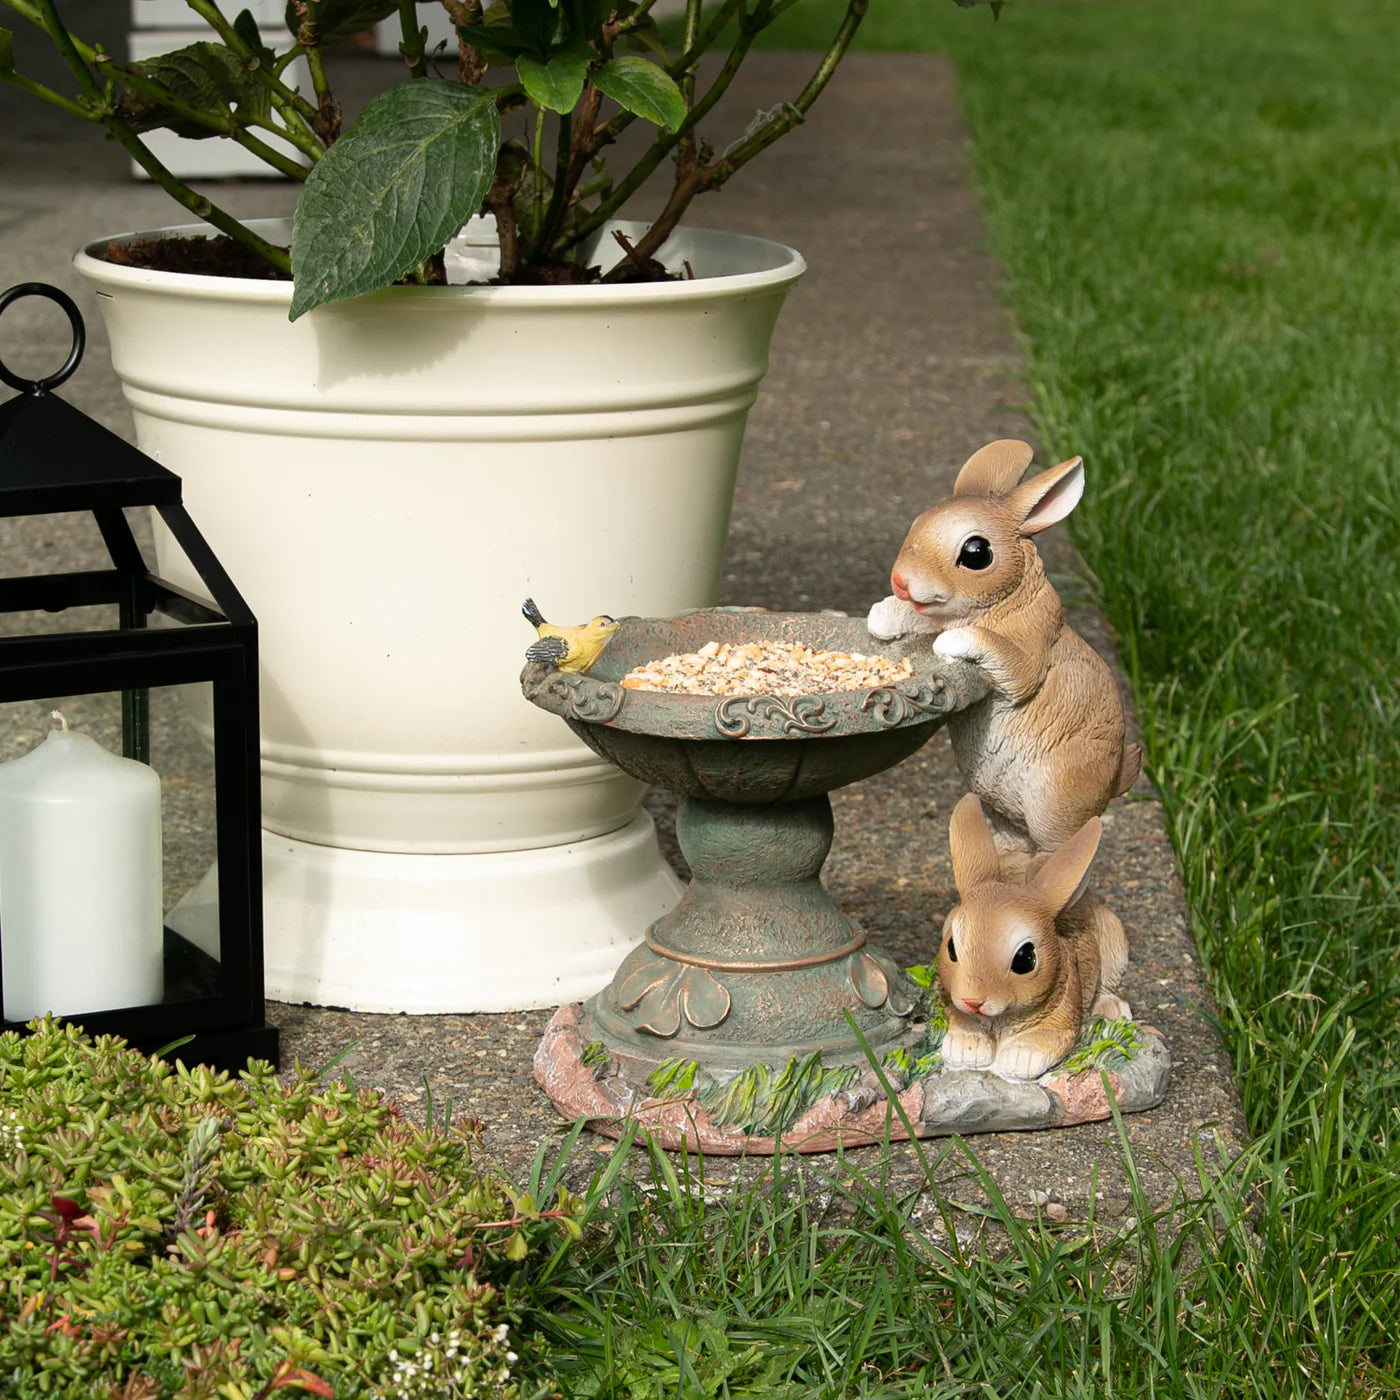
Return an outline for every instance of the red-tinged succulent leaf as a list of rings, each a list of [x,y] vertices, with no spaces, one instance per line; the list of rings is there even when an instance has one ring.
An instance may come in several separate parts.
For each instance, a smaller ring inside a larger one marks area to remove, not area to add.
[[[334,1400],[334,1389],[330,1383],[303,1368],[293,1367],[289,1361],[283,1361],[278,1367],[268,1387],[268,1391],[295,1387],[322,1397],[326,1400]]]

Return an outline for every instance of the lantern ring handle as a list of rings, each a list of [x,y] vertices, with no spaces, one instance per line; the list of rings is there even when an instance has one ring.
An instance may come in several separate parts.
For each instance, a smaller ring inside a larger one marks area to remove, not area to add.
[[[44,378],[35,380],[25,378],[13,372],[0,360],[0,379],[13,388],[25,393],[40,394],[56,388],[68,379],[79,366],[85,347],[86,336],[84,322],[78,307],[66,293],[51,284],[32,282],[14,285],[0,295],[0,315],[13,302],[27,296],[41,296],[56,303],[67,315],[72,331],[72,345],[66,361],[58,371]]]

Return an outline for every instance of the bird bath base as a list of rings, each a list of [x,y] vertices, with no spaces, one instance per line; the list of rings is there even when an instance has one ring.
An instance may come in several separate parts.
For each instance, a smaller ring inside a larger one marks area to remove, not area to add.
[[[717,1154],[772,1153],[778,1144],[808,1152],[899,1137],[1048,1126],[1108,1117],[1110,1093],[1122,1112],[1152,1107],[1165,1092],[1170,1059],[1161,1038],[1134,1023],[1111,1024],[1038,1082],[1022,1083],[941,1067],[942,1016],[932,991],[904,972],[829,900],[819,877],[834,834],[828,791],[882,771],[917,750],[955,711],[982,698],[986,686],[974,668],[922,652],[909,679],[865,691],[797,697],[705,697],[624,689],[618,682],[633,666],[711,642],[796,641],[817,649],[903,657],[897,646],[875,643],[862,622],[837,615],[713,608],[666,620],[627,618],[587,675],[527,665],[521,687],[531,701],[561,716],[589,746],[633,776],[678,791],[677,837],[694,875],[678,906],[652,924],[602,993],[557,1011],[535,1056],[535,1076],[561,1113],[616,1137],[630,1118],[651,1129],[664,1146]]]
[[[1005,1081],[987,1072],[921,1067],[914,1052],[884,1056],[880,1071],[854,1066],[849,1077],[824,1065],[806,1071],[794,1060],[721,1079],[692,1062],[648,1070],[648,1061],[613,1052],[594,1038],[585,1004],[574,1003],[555,1012],[533,1060],[536,1079],[565,1119],[586,1118],[592,1130],[615,1139],[634,1121],[667,1150],[686,1149],[716,1156],[770,1155],[779,1149],[812,1153],[887,1141],[1062,1126],[1110,1119],[1114,1104],[1122,1114],[1152,1109],[1164,1099],[1170,1076],[1170,1054],[1159,1032],[1138,1022],[1089,1027],[1074,1054],[1036,1082]],[[823,1089],[822,1075],[840,1087]]]

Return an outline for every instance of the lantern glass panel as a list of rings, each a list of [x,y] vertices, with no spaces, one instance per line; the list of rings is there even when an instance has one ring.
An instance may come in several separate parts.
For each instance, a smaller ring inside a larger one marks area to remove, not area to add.
[[[50,1009],[86,1023],[88,1013],[122,1009],[130,1005],[161,1006],[187,1018],[195,1002],[217,1023],[228,990],[217,903],[214,687],[205,681],[146,691],[149,767],[158,776],[161,890],[158,907],[160,931],[151,930],[160,966],[145,976],[138,966],[147,951],[139,945],[122,949],[109,936],[123,937],[121,916],[86,933],[61,916],[73,909],[94,909],[92,892],[75,887],[85,879],[80,849],[76,863],[25,846],[0,855],[0,870],[13,870],[16,858],[26,870],[15,877],[16,890],[0,876],[0,952],[4,959],[4,1020],[14,1022]],[[0,703],[0,762],[9,763],[40,748],[57,726],[52,713],[61,713],[70,731],[88,736],[110,756],[124,753],[123,712],[132,710],[130,694],[105,691]],[[27,929],[10,915],[30,902],[33,882],[60,881],[58,891],[39,898],[60,898],[66,906],[52,928]],[[89,957],[62,943],[74,938],[91,940]],[[0,848],[25,839],[21,832],[0,830]],[[117,872],[118,894],[127,894],[126,872]],[[99,890],[96,901],[99,919],[108,902]],[[47,932],[61,937],[44,947]],[[37,931],[38,945],[24,945]]]

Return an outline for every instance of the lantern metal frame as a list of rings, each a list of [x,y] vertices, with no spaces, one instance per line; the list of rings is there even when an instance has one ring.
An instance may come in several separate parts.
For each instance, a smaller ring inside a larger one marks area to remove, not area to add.
[[[150,689],[207,682],[212,686],[219,958],[215,959],[181,934],[164,927],[166,992],[160,1003],[63,1016],[91,1034],[119,1034],[143,1052],[166,1050],[183,1061],[236,1070],[251,1056],[278,1063],[278,1030],[266,1021],[263,974],[257,625],[255,618],[184,508],[180,478],[50,392],[74,373],[86,342],[81,314],[68,296],[47,284],[25,283],[0,294],[0,312],[22,296],[43,296],[63,308],[73,329],[73,349],[62,369],[42,380],[23,379],[0,362],[0,379],[21,392],[0,406],[0,517],[91,512],[112,562],[112,568],[0,579],[0,615],[108,604],[118,610],[116,629],[0,636],[0,703],[120,692],[124,755],[150,763]],[[123,510],[152,507],[181,548],[209,596],[202,599],[149,571]],[[24,1023],[3,1020],[3,968],[0,964],[0,1031],[24,1031]],[[181,625],[151,628],[147,623],[157,614]]]

